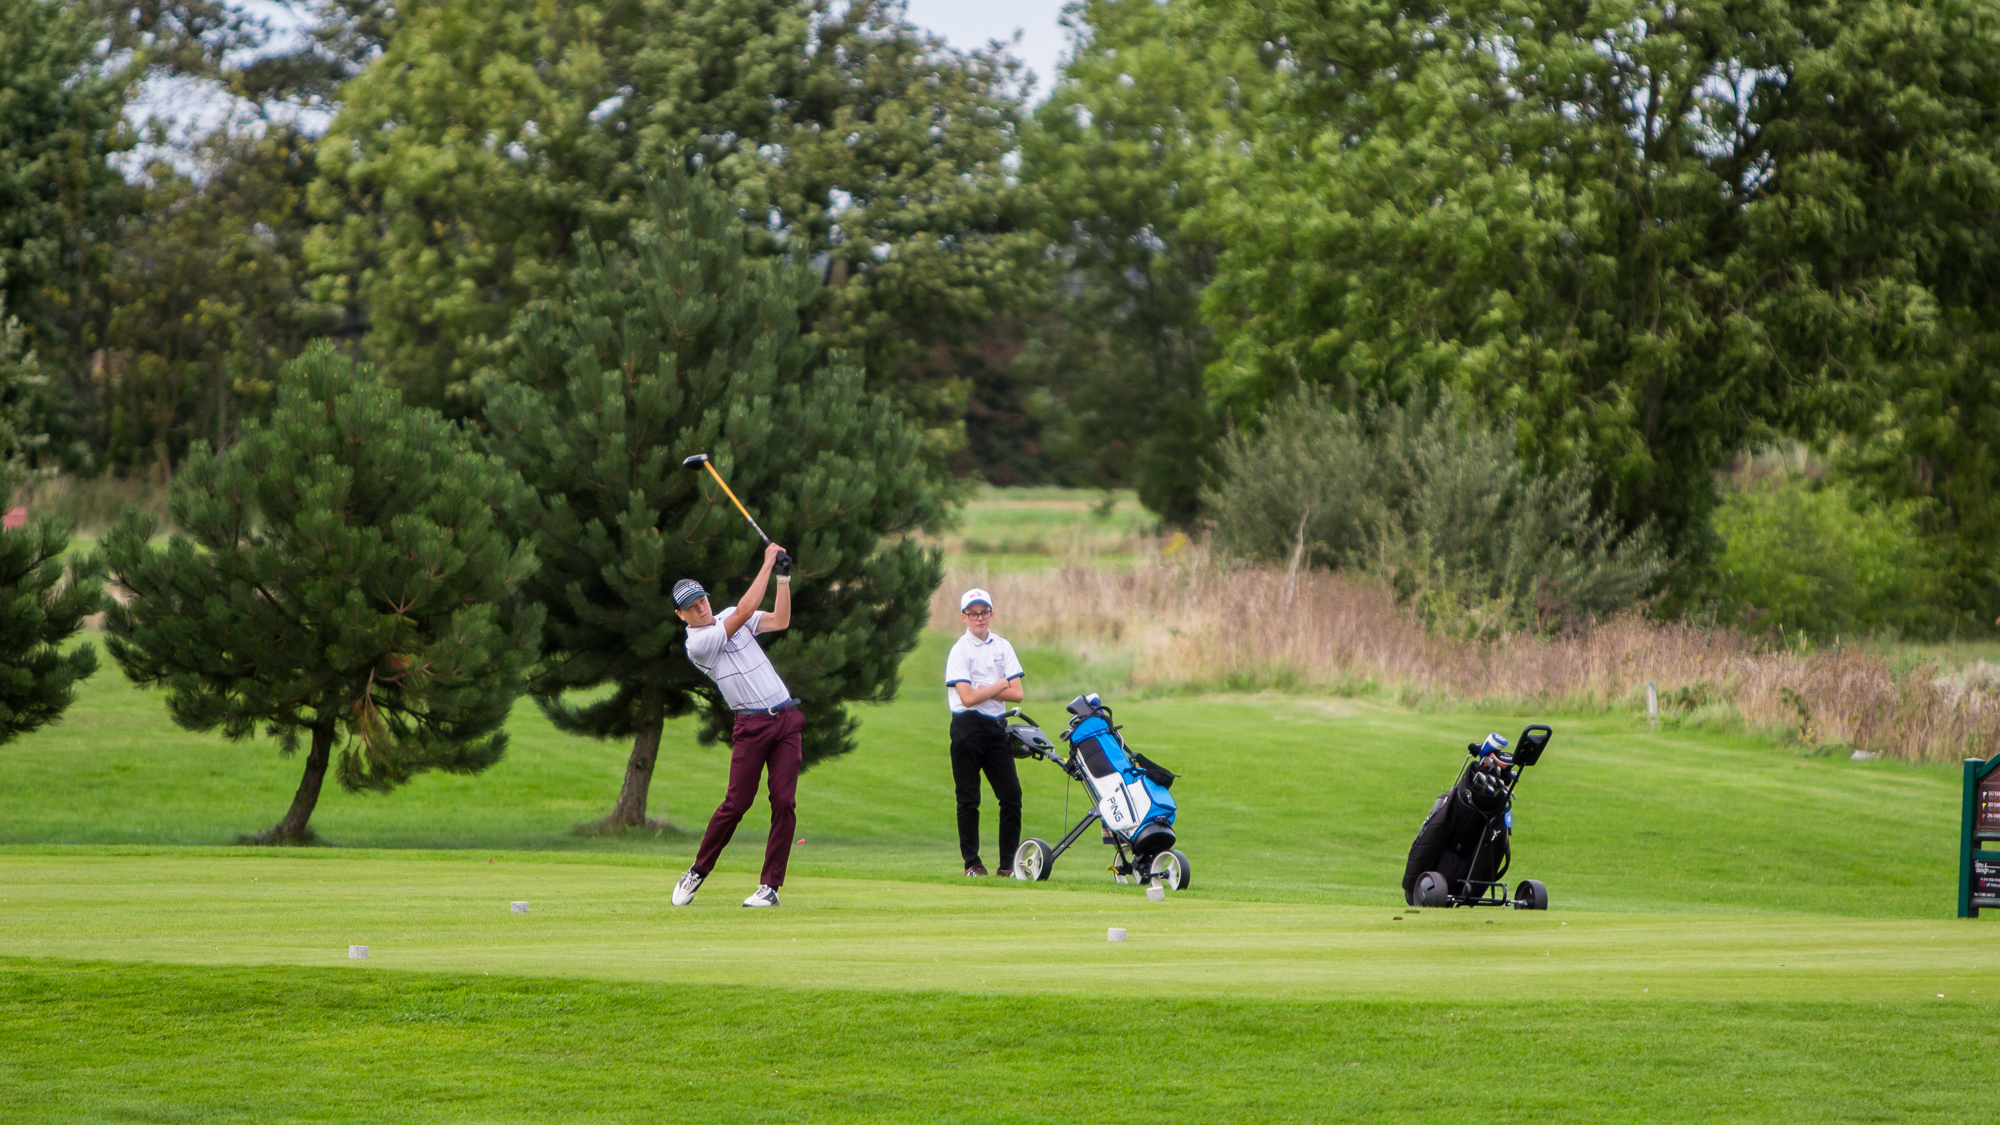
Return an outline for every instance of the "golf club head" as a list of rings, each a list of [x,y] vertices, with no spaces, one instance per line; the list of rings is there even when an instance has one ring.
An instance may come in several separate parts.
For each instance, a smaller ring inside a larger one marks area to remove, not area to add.
[[[709,462],[709,455],[705,453],[698,453],[683,459],[683,467],[691,471],[698,470],[701,465]]]

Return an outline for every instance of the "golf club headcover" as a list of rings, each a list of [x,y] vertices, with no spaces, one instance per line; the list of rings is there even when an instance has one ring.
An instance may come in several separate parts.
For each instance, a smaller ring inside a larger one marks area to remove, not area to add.
[[[782,576],[788,576],[792,573],[793,560],[789,553],[781,551],[775,559],[773,569],[774,574]]]

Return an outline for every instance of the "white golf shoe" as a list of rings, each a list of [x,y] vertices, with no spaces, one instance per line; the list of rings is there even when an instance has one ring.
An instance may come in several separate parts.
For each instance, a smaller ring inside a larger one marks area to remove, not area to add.
[[[686,905],[692,900],[705,879],[704,875],[696,871],[691,867],[682,877],[672,893],[672,904],[676,906]]]
[[[752,895],[742,902],[744,907],[774,907],[779,905],[779,897],[777,889],[766,885],[760,885]]]

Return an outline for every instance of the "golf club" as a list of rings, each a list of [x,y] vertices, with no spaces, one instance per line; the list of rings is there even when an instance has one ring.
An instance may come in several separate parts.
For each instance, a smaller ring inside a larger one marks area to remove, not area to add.
[[[741,502],[729,488],[712,464],[709,455],[705,453],[697,453],[684,459],[683,467],[692,471],[699,467],[705,467],[766,545],[773,541],[762,530]]]

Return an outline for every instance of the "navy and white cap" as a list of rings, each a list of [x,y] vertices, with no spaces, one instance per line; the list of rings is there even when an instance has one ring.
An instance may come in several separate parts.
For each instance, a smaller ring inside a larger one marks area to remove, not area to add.
[[[698,599],[708,596],[706,590],[697,582],[691,579],[682,579],[676,583],[673,589],[673,599],[677,610],[685,610]]]
[[[991,608],[992,600],[988,592],[980,588],[974,588],[967,590],[960,598],[960,611],[964,612],[975,604],[984,604]]]

